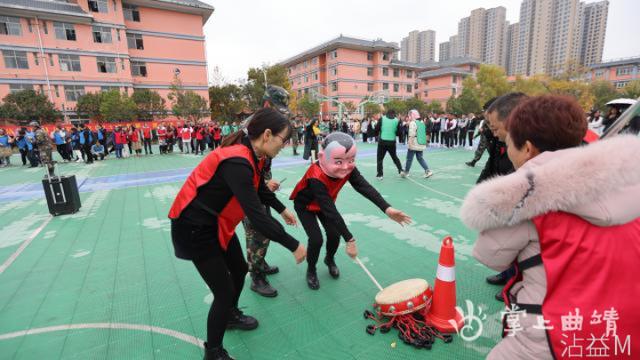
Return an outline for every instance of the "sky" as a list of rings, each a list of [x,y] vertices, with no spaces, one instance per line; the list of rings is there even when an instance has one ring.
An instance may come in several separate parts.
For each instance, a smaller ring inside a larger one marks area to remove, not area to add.
[[[384,2],[367,0],[326,0],[320,1],[286,0],[199,0],[214,6],[215,10],[204,27],[210,82],[236,82],[245,78],[249,68],[278,62],[337,37],[341,34],[371,40],[379,38],[386,41],[399,43],[412,30],[436,30],[436,61],[439,43],[448,41],[449,37],[456,34],[458,21],[470,14],[471,10],[482,7],[487,9],[503,5],[507,10],[507,20],[511,23],[518,22],[521,0],[397,0]],[[603,60],[640,56],[640,43],[636,26],[640,19],[640,0],[610,0]]]

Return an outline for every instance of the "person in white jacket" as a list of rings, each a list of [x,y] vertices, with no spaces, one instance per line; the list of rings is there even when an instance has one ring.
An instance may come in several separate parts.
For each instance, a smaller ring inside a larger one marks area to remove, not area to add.
[[[426,148],[428,141],[426,126],[420,118],[420,114],[417,110],[413,109],[409,111],[408,149],[404,173],[403,171],[401,174],[402,178],[408,176],[414,157],[415,156],[425,172],[423,176],[425,178],[430,178],[433,174],[423,157],[423,153]]]

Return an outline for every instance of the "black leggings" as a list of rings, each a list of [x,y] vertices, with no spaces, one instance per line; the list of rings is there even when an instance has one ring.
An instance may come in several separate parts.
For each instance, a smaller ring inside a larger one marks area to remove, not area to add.
[[[339,246],[340,233],[339,233],[332,224],[323,214],[311,212],[307,210],[296,207],[295,209],[299,219],[308,237],[307,257],[308,271],[315,271],[321,248],[323,244],[323,237],[317,219],[321,222],[327,236],[326,258],[333,259]]]
[[[396,152],[396,145],[395,140],[393,141],[380,140],[378,144],[377,151],[377,176],[379,177],[383,176],[383,161],[385,156],[388,151],[398,171],[398,173],[402,172],[402,166]]]
[[[231,309],[237,307],[239,298],[243,288],[246,275],[248,271],[248,267],[237,236],[233,235],[226,252],[222,251],[214,256],[193,261],[196,268],[214,295],[214,299],[209,312],[207,322],[207,342],[210,347],[221,346],[223,340]]]

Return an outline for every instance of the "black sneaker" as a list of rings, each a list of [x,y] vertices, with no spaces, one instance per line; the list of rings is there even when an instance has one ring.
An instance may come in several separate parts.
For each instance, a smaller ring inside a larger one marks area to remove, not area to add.
[[[495,297],[496,300],[500,302],[504,302],[504,299],[502,295],[502,290],[501,290],[497,292],[494,297]]]
[[[328,267],[330,276],[335,279],[339,278],[340,274],[339,270],[336,264],[334,259],[324,258],[324,262]]]
[[[320,287],[319,278],[318,280],[317,273],[314,271],[312,272],[308,271],[306,276],[308,287],[313,290],[318,290]]]
[[[277,290],[270,285],[265,276],[265,274],[261,273],[251,273],[252,282],[250,288],[253,291],[265,297],[276,297],[278,294]]]
[[[251,330],[255,329],[259,326],[257,319],[251,316],[244,315],[242,311],[237,308],[233,308],[229,311],[231,311],[231,315],[228,323],[227,324],[227,329]]]
[[[222,346],[220,346],[209,348],[206,342],[205,341],[204,348],[205,351],[204,360],[234,360]]]
[[[465,164],[470,167],[475,167],[475,162],[473,161],[468,161],[470,162],[466,162]]]

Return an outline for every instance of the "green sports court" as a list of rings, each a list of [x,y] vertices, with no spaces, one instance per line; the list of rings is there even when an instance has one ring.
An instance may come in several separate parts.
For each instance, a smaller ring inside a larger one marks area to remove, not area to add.
[[[0,359],[201,359],[201,343],[206,337],[206,317],[213,297],[191,263],[174,258],[167,212],[186,175],[203,157],[176,153],[118,160],[113,158],[90,165],[79,163],[60,164],[57,171],[64,175],[76,174],[83,206],[77,214],[55,217],[49,216],[40,181],[45,170],[15,166],[0,169]],[[467,300],[471,301],[473,314],[481,319],[481,335],[473,341],[464,341],[457,335],[449,345],[437,340],[432,350],[416,349],[400,342],[394,329],[386,334],[367,335],[363,310],[369,309],[378,290],[362,269],[347,257],[341,245],[336,261],[342,272],[340,279],[331,279],[324,265],[318,267],[321,289],[311,292],[305,282],[305,264],[296,265],[290,253],[278,244],[270,245],[267,261],[280,267],[280,273],[268,278],[280,294],[275,298],[263,298],[245,287],[240,302],[241,310],[261,321],[258,329],[250,332],[227,331],[224,347],[237,359],[413,359],[418,358],[483,359],[500,337],[500,304],[493,297],[498,288],[485,283],[485,277],[493,273],[470,256],[476,234],[464,227],[457,216],[465,195],[473,185],[481,169],[464,165],[473,156],[471,151],[430,149],[424,155],[435,176],[423,180],[421,168],[415,162],[408,180],[396,176],[390,158],[385,158],[385,180],[375,179],[375,145],[359,145],[358,168],[392,205],[414,217],[412,226],[400,227],[347,185],[336,204],[358,241],[359,256],[383,286],[411,278],[423,278],[433,285],[442,237],[453,235],[456,254],[457,304],[468,314]],[[288,195],[309,164],[285,149],[274,162],[274,179],[287,179],[279,192],[282,202],[291,207]],[[298,239],[306,244],[303,228],[286,227]],[[241,225],[237,230],[241,240],[245,239]],[[405,154],[401,147],[398,154],[404,163]],[[12,164],[21,162],[15,155]]]

